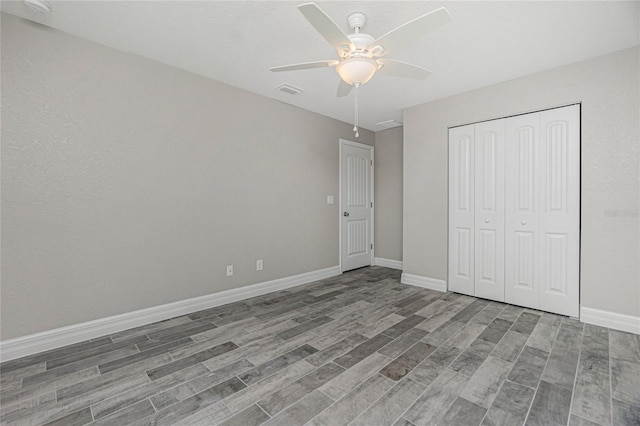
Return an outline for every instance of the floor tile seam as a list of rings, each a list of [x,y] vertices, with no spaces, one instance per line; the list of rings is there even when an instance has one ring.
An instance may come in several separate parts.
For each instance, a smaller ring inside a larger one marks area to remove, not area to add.
[[[489,406],[486,410],[480,422],[479,421],[479,425],[482,425],[487,415],[495,402],[495,401],[500,393],[504,385],[508,380],[508,374],[509,376],[511,369],[496,391],[495,397]],[[515,383],[519,385],[516,381],[511,383]],[[468,401],[467,399],[463,397],[464,399]],[[515,361],[513,364],[514,364],[515,367]],[[512,368],[513,370],[513,365]],[[525,419],[526,421],[526,416]]]
[[[117,348],[103,353],[96,354],[90,357],[82,359],[77,360],[70,363],[58,366],[51,369],[47,369],[43,371],[30,376],[26,376],[25,378],[33,377],[39,374],[44,374],[76,364],[80,364],[88,359],[105,355],[110,353],[129,348],[133,349],[134,348],[138,351],[106,362],[116,361],[121,359],[141,353],[138,347],[135,344],[131,346],[126,346],[121,348]],[[71,370],[67,373],[60,376],[57,376],[43,382],[37,382],[27,386],[28,387],[37,386],[65,376],[69,374],[76,373],[83,370],[90,368],[94,366],[99,366],[100,364],[91,365],[80,368],[75,370],[76,366]],[[22,382],[24,385],[24,377]]]
[[[254,402],[254,405],[258,406],[261,410],[262,411],[270,418],[274,417],[285,411],[287,409],[292,406],[299,401],[301,400],[299,399],[277,412],[272,415],[274,416],[271,415],[267,412],[266,408],[261,405],[262,400]],[[270,396],[277,392],[277,391],[270,394],[268,395]]]
[[[268,420],[276,416],[271,416],[267,413],[265,409],[258,404],[258,402],[255,403],[255,405],[259,408],[257,409],[261,410],[266,416],[267,414]],[[263,422],[260,424],[265,423],[267,422]],[[228,417],[231,418],[232,416]],[[224,405],[224,400],[223,403]],[[284,411],[283,409],[282,411]],[[225,405],[226,407],[226,404]],[[228,407],[227,408],[228,410]]]
[[[101,399],[101,400],[87,406],[91,409],[91,413],[93,416],[93,406],[99,403],[107,400],[113,398],[117,397],[138,388],[139,387],[148,385],[153,384],[153,380],[150,379],[146,371],[145,372],[145,376],[147,377],[148,383],[144,383],[134,388],[128,389],[119,393],[117,393],[106,398]],[[113,412],[115,413],[126,408],[128,408],[132,405],[136,404],[141,401],[138,401],[121,408],[121,409]],[[147,397],[140,400],[143,401],[148,398],[151,403],[151,396]],[[109,416],[114,413],[108,413]],[[101,418],[108,417],[106,416],[102,416]],[[153,403],[150,404],[153,406]],[[94,418],[95,421],[95,415]],[[155,407],[154,408],[155,411]]]
[[[404,380],[410,381],[414,383],[419,386],[423,386],[425,385],[410,378],[406,376],[404,378],[394,383],[393,386],[381,395],[372,403],[368,406],[352,420],[348,424],[352,424],[386,395],[388,394]],[[391,425],[395,424],[402,416],[420,397],[422,394],[421,392],[416,398],[409,403],[407,407],[398,417],[394,419]],[[392,380],[378,372],[377,374],[388,380]],[[425,388],[426,391],[426,385]]]
[[[103,398],[99,401],[92,404],[87,405],[86,407],[91,407],[99,402],[119,396],[136,388],[128,389],[110,396],[107,398]],[[146,370],[143,375],[142,371],[137,373],[134,375],[144,376],[149,383],[144,383],[139,385],[138,387],[153,383],[146,373]],[[68,405],[73,402],[79,400],[86,393],[82,393],[71,398],[72,399],[64,404]],[[56,389],[56,401],[58,401],[58,391],[66,388]],[[104,389],[99,387],[96,389],[92,389],[90,392],[97,390],[101,390]],[[120,380],[126,376],[122,376],[124,377],[119,377]],[[111,385],[107,387],[108,389]]]
[[[20,379],[20,387],[17,391],[13,392],[7,392],[7,394],[15,394],[20,393],[29,389],[23,389],[22,384],[22,380],[24,379]],[[8,404],[6,403],[2,403],[0,397],[0,408],[6,405]],[[39,393],[35,395],[40,395],[40,393]],[[36,390],[38,389],[36,386]],[[16,401],[11,401],[14,402]],[[6,397],[5,398],[6,400]]]
[[[6,410],[29,401],[33,400],[37,398],[42,397],[48,393],[53,393],[53,401],[55,401],[54,405],[56,405],[58,401],[57,400],[57,394],[55,390],[50,390],[45,392],[39,393],[28,398],[21,399],[13,401],[9,403],[0,405],[0,417],[7,415]],[[18,411],[22,411],[18,409],[11,412],[12,413]],[[23,410],[29,407],[22,408]],[[51,400],[46,402],[52,402]]]
[[[44,362],[45,362],[45,371],[49,371],[46,368],[46,364],[65,357],[71,354],[67,354],[51,359],[46,359],[42,361],[39,361],[28,364],[20,368],[24,368]],[[107,345],[117,343],[112,340],[111,335],[103,335],[96,338],[108,338],[110,341],[98,346],[86,349],[80,351],[78,352],[83,352],[91,350]],[[45,351],[32,355],[35,360],[37,356],[38,357],[44,356],[50,351]],[[60,348],[50,350],[51,352],[62,351],[66,347],[72,345],[67,345]],[[93,340],[88,340],[78,343],[88,343]],[[6,362],[8,363],[14,361],[12,360]],[[28,356],[22,358],[28,358]],[[0,367],[1,365],[4,363],[0,363]]]
[[[491,300],[488,304],[475,315],[466,322],[465,321],[465,325],[471,323],[473,319],[480,315],[480,314],[490,306],[492,301]],[[487,326],[491,324],[495,319],[497,319],[501,312],[505,310],[507,305],[505,304],[499,312],[492,318],[490,323]],[[510,327],[513,326],[513,322]],[[500,302],[498,303],[502,303],[504,302]]]
[[[363,383],[357,385],[341,397],[337,399],[335,399],[329,395],[319,387],[315,390],[317,391],[329,399],[332,403],[323,410],[318,413],[306,422],[305,425],[310,424],[313,420],[317,418],[337,404],[344,398],[352,391]]]
[[[611,409],[610,412],[610,424],[613,425],[613,398],[612,375],[612,369],[611,344],[612,346],[610,330],[611,329],[607,328],[608,338],[608,343],[607,347],[608,351],[608,361],[609,383],[609,389],[610,393],[609,397],[609,401]]]
[[[453,405],[458,398],[459,398],[461,393],[462,393],[462,389],[451,402],[450,404],[447,404],[446,409],[445,407],[442,411],[442,413],[438,418],[437,422],[439,423],[444,417],[449,410]],[[456,373],[465,375],[462,373],[456,372]]]
[[[611,363],[609,363],[608,374],[605,374],[598,371],[592,371],[592,375],[593,374],[597,376],[607,376],[607,381],[609,388],[609,396],[608,398],[610,413],[609,423],[601,426],[613,425],[613,395],[611,381]],[[581,345],[580,356],[576,369],[576,377],[574,383],[574,389],[576,389],[577,382],[580,375],[580,367],[582,363],[582,353],[593,353],[591,352],[583,350],[583,345]],[[597,424],[602,424],[591,417],[587,417],[583,414],[574,413],[570,410],[570,413],[590,421]],[[576,395],[572,395],[572,399],[570,407],[571,410],[573,409],[573,400]]]
[[[149,399],[149,401],[156,412],[160,411],[153,403],[151,398],[160,394],[161,393],[175,389],[175,388],[198,378],[202,377],[204,376],[200,375],[184,382],[178,383],[171,387],[158,392],[156,392],[132,404],[130,404],[116,411],[117,412],[129,407],[144,400],[145,399]],[[97,404],[101,402],[105,401],[109,399],[115,398],[128,392],[132,391],[138,388],[132,388],[116,394],[90,405],[92,407]],[[146,370],[145,373],[149,382],[142,384],[137,387],[139,387],[155,383],[149,377]],[[174,374],[183,371],[181,370],[178,371],[171,374]],[[199,363],[203,366],[208,369],[203,363]],[[188,367],[187,368],[194,367],[196,365]],[[172,404],[166,407],[168,407],[175,404]],[[100,418],[106,417],[105,415]],[[110,415],[114,413],[110,413]]]
[[[439,345],[436,348],[432,353],[444,346],[457,335],[464,326],[459,329],[452,335],[450,336],[444,341]],[[465,349],[461,349],[460,352],[452,362],[450,365],[457,360],[457,358],[463,354],[470,345],[468,345]],[[430,332],[418,341],[429,344],[426,342],[424,342],[424,339],[431,335],[431,334],[436,332],[437,329],[432,332]],[[477,340],[477,336],[475,340],[473,341]],[[431,356],[431,355],[432,354],[428,355]]]
[[[320,386],[312,390],[312,391],[291,403],[284,408],[270,416],[265,407],[264,409],[260,404],[263,400],[285,389],[289,386],[299,381],[305,377],[311,374],[317,370],[322,367],[317,367],[293,381],[289,382],[284,386],[279,388],[273,392],[270,393],[264,397],[260,400],[255,402],[255,404],[260,406],[260,407],[270,418],[275,417],[286,410],[291,407],[304,398],[316,390],[320,391]],[[334,378],[347,371],[346,369],[342,369],[345,370],[341,372],[336,376]],[[328,365],[331,361],[329,361],[323,365]],[[328,397],[324,392],[320,392],[324,395]],[[334,400],[330,396],[329,399]]]
[[[20,408],[15,409],[14,411],[6,412],[6,406],[0,413],[0,424],[5,424],[5,422],[13,422],[27,416],[49,409],[54,408],[57,404],[57,399],[54,394],[54,400],[48,401],[38,404],[34,406],[27,406]]]
[[[449,367],[447,367],[429,384],[425,388],[417,397],[400,415],[396,421],[404,416],[425,393],[429,391],[437,380]],[[460,373],[454,370],[450,370],[457,374],[464,374]],[[412,380],[419,384],[424,384],[420,382]],[[439,418],[436,423],[441,419]],[[447,407],[447,411],[448,409],[450,407]],[[444,417],[444,412],[443,415]]]
[[[515,360],[511,363],[512,365],[500,387],[501,388],[504,383],[508,378],[515,367],[517,361],[524,351],[527,346],[525,340],[525,343],[520,350],[515,358]],[[495,345],[490,352],[487,357],[492,355],[495,350],[501,342],[505,339],[507,334],[511,329],[517,320],[512,322],[512,326],[507,330],[499,341]],[[550,356],[550,351],[545,362],[545,368]],[[531,389],[529,386],[523,385],[515,381],[513,382]],[[541,378],[544,371],[544,366],[541,374]],[[495,357],[497,358],[502,360],[501,358]],[[528,339],[529,334],[526,339]],[[509,362],[504,360],[502,361]],[[534,391],[537,389],[533,389]],[[517,317],[520,318],[520,316]]]
[[[569,406],[569,410],[567,420],[567,425],[570,420],[571,415],[573,410],[573,406],[576,395],[575,391],[577,382],[580,363],[580,359],[582,352],[584,337],[585,328],[583,324],[582,328],[582,332],[580,334],[580,342],[577,361],[576,364],[576,369],[574,375],[573,386],[571,390],[571,398]],[[611,394],[611,389],[609,389],[609,393]]]
[[[155,405],[153,401],[153,396],[155,396],[159,394],[154,394],[149,397],[150,402],[153,408],[156,413],[160,411],[160,408]],[[169,406],[174,405],[182,401],[179,401],[174,404],[169,405]]]
[[[505,381],[509,380],[510,381],[524,387],[534,390],[534,397],[537,390],[537,385],[534,389],[530,386],[508,379],[516,365],[518,360],[524,351],[527,346],[526,342],[521,349],[513,362],[511,363],[512,365],[505,379]],[[546,368],[546,364],[550,357],[550,353],[548,353],[545,363],[540,374],[540,377],[538,381],[538,386],[544,372],[544,368]],[[493,349],[492,351],[489,355],[493,354]],[[537,349],[536,347],[532,349]],[[504,360],[502,361],[509,362]]]
[[[528,419],[532,408],[539,390],[545,370],[548,364],[551,357],[551,352],[554,347],[559,334],[560,325],[558,325],[558,329],[552,342],[548,354],[545,364],[542,369],[542,374],[541,372],[540,377],[538,380],[538,384],[534,390],[534,394],[529,405],[528,409],[526,414],[524,424]],[[570,417],[570,411],[569,413],[569,419]],[[526,342],[524,346],[527,347],[526,346]],[[514,365],[515,367],[515,362]]]
[[[96,418],[96,414],[94,412],[94,406],[100,402],[104,401],[104,399],[88,406],[87,408],[89,408],[92,416],[93,421],[106,419],[107,418],[123,411],[130,408],[134,405],[138,404],[148,399],[155,413],[157,413],[159,410],[156,408],[151,400],[151,396],[146,397],[141,399],[135,402],[128,405],[122,407],[115,411],[109,413],[109,414],[101,416],[98,418]],[[108,398],[107,399],[113,398],[117,396],[121,395],[127,392],[127,391],[121,393]]]

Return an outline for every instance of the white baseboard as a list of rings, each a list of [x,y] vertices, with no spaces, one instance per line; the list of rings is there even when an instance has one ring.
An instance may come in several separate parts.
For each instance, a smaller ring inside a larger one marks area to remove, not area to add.
[[[117,315],[37,333],[0,342],[0,358],[2,362],[53,349],[159,321],[238,301],[297,286],[341,274],[339,265],[324,269],[224,291],[207,295]]]
[[[640,334],[640,317],[636,317],[622,314],[585,307],[581,307],[580,312],[580,321],[617,330]]]
[[[447,291],[447,285],[446,281],[412,274],[403,273],[401,276],[401,283],[415,286],[438,291],[445,292]]]
[[[375,257],[374,260],[375,265],[401,270],[403,269],[403,263],[404,262],[395,260],[383,258]]]

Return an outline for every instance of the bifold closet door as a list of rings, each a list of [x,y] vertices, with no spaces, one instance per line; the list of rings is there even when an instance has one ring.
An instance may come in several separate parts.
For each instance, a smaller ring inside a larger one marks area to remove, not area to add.
[[[474,224],[475,234],[474,238],[475,280],[474,295],[480,297],[504,302],[504,257],[505,249],[504,245],[505,191],[504,150],[505,142],[505,119],[476,123],[474,136],[475,170],[474,190],[475,194],[474,207]]]
[[[455,128],[449,129],[449,208],[448,281],[448,289],[452,291],[470,295],[474,295],[474,124]]]
[[[509,118],[506,123],[506,177],[505,302],[575,317],[579,316],[579,229],[580,163],[579,106],[575,105]]]
[[[540,284],[540,309],[574,317],[579,316],[579,286],[580,162],[580,126],[579,105],[566,107],[540,112]]]
[[[517,305],[538,309],[539,305],[539,186],[539,156],[540,152],[539,135],[539,112],[509,118],[506,122],[506,161],[505,165],[506,175],[506,196],[505,205],[506,209],[505,268],[505,301]]]

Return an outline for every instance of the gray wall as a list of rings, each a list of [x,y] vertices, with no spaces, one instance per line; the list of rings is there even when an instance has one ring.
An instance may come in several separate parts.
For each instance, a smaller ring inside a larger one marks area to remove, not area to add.
[[[326,205],[327,194],[338,195],[339,138],[354,139],[349,125],[133,55],[127,54],[3,14],[1,23],[2,59],[2,239],[1,336],[5,339],[338,265],[338,204]],[[374,133],[361,129],[360,142],[374,144]],[[235,264],[235,276],[226,278],[225,265]],[[264,272],[255,272],[255,260],[264,258]]]
[[[405,272],[431,278],[447,280],[447,127],[578,102],[582,102],[581,261],[581,306],[640,317],[640,218],[637,211],[640,206],[640,119],[639,95],[640,91],[640,47],[626,50],[410,108],[404,113],[404,203],[403,256]]]
[[[375,246],[375,256],[381,258],[402,261],[402,200],[403,152],[403,130],[401,126],[391,129],[375,132],[375,204],[374,208],[375,234],[374,238]]]

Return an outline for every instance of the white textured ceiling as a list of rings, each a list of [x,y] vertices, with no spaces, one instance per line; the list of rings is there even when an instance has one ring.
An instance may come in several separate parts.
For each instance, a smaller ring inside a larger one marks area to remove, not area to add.
[[[415,1],[317,1],[318,5],[349,34],[346,16],[355,11],[365,12],[368,19],[363,31],[377,37],[413,18],[445,5],[452,16],[453,22],[437,30],[410,47],[390,54],[388,58],[409,62],[431,69],[434,73],[426,80],[416,81],[378,75],[360,89],[360,125],[371,130],[381,130],[374,123],[392,119],[402,122],[402,110],[410,106],[638,45],[640,41],[640,2],[591,1],[447,2]],[[295,7],[301,2],[283,1],[52,1],[53,11],[47,15],[39,15],[26,9],[20,1],[2,1],[2,10],[120,50],[133,53],[346,122],[353,122],[353,94],[345,98],[335,97],[339,76],[330,68],[278,73],[267,71],[270,66],[335,58],[335,51],[310,25]],[[303,89],[304,93],[294,96],[276,91],[275,87],[285,82]]]

